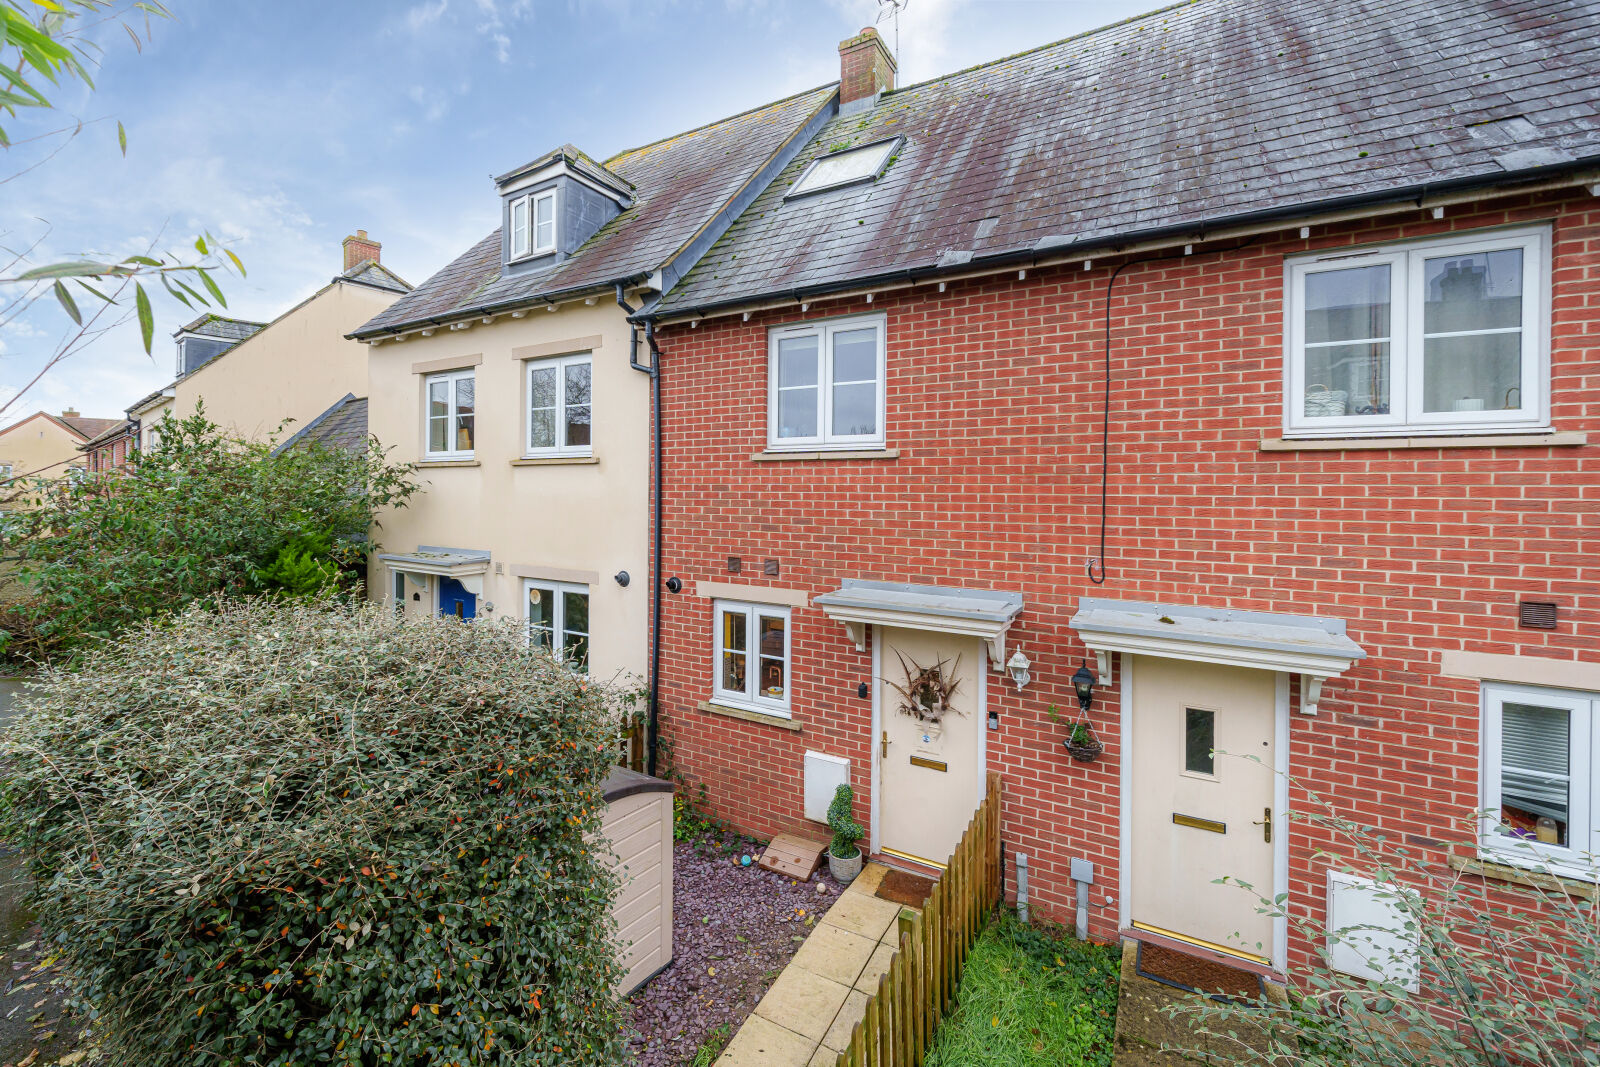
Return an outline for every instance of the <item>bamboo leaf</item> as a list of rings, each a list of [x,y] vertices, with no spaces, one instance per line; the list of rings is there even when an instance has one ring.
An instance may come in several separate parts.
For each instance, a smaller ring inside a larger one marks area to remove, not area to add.
[[[80,277],[77,281],[78,285],[103,301],[108,304],[114,303],[113,299],[82,279]]]
[[[195,239],[194,246],[201,255],[207,255],[208,252],[204,235],[200,235]]]
[[[101,276],[117,272],[114,265],[94,261],[80,260],[45,265],[25,271],[17,275],[15,280],[26,281],[65,277],[90,276]]]
[[[141,283],[136,283],[136,309],[140,327],[142,344],[147,355],[151,353],[154,327],[153,315],[149,299]]]
[[[161,274],[160,278],[168,293],[185,305],[192,308],[187,297],[176,288],[175,288],[172,280],[167,274]]]
[[[82,326],[82,317],[76,303],[62,282],[58,280],[53,283],[54,295],[63,308],[76,324]]]
[[[126,258],[123,262],[152,267],[158,267],[162,266],[161,261],[144,255],[135,255]]]
[[[125,128],[120,119],[117,124],[118,141],[122,156],[126,158],[127,144],[127,138]]]
[[[222,307],[228,307],[223,293],[204,268],[196,267],[195,270],[206,288]]]
[[[239,257],[230,249],[223,249],[224,253],[231,261],[241,277],[246,277],[246,272],[245,268]]]

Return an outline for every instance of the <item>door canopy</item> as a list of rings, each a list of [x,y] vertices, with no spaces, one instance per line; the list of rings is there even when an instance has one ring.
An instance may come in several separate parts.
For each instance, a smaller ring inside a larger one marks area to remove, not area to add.
[[[476,596],[483,596],[483,575],[487,572],[490,561],[490,553],[484,551],[426,546],[419,546],[413,553],[380,553],[377,558],[395,571],[406,574],[415,584],[425,584],[427,575],[458,579],[466,590]]]
[[[1100,684],[1110,684],[1111,654],[1119,652],[1300,674],[1303,682],[1301,709],[1307,715],[1316,715],[1323,681],[1342,674],[1367,653],[1346,634],[1345,620],[1314,616],[1083,597],[1070,625],[1096,655]]]
[[[866,650],[866,626],[875,625],[974,636],[984,640],[994,670],[1003,670],[1006,660],[1005,643],[1008,630],[1024,606],[1021,592],[1000,591],[845,579],[839,589],[813,598],[813,604],[844,626],[859,652]]]

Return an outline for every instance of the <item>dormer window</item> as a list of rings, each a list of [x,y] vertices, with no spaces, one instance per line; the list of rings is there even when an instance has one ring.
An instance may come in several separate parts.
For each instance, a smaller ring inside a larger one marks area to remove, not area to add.
[[[786,199],[830,189],[875,180],[886,168],[904,138],[896,137],[862,146],[838,151],[816,158],[807,168],[786,195]]]
[[[514,259],[529,255],[543,254],[554,251],[556,247],[555,203],[557,190],[550,189],[513,200],[510,206],[511,256]]]

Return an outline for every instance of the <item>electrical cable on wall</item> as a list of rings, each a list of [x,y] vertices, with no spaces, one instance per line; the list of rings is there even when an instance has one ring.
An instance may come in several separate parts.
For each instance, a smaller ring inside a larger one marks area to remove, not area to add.
[[[1188,250],[1131,259],[1118,266],[1107,281],[1104,303],[1104,364],[1102,430],[1102,451],[1098,555],[1086,560],[1086,573],[1090,581],[1097,585],[1103,584],[1107,577],[1105,564],[1108,522],[1109,450],[1109,433],[1111,398],[1112,339],[1112,305],[1114,286],[1121,273],[1129,267],[1139,264],[1187,257],[1191,254]],[[1209,254],[1227,254],[1238,251],[1259,240],[1258,235],[1249,238],[1230,248],[1217,250]]]

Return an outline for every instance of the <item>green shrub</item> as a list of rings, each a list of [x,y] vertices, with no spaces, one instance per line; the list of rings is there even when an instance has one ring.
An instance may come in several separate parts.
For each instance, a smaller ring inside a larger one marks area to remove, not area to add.
[[[857,854],[857,842],[865,835],[865,829],[853,818],[853,789],[846,783],[838,787],[826,813],[829,827],[834,831],[830,847],[831,854],[841,859],[850,859]]]
[[[331,540],[325,532],[299,535],[279,550],[274,560],[265,567],[252,570],[254,586],[263,591],[295,596],[316,596],[337,591],[341,575],[338,565],[333,562]]]
[[[23,597],[3,611],[13,656],[52,657],[201,598],[276,590],[302,591],[319,577],[357,566],[373,546],[368,538],[375,514],[382,508],[401,506],[416,488],[407,465],[390,464],[375,442],[359,452],[313,444],[274,454],[272,442],[248,441],[224,432],[199,413],[183,419],[164,418],[160,424],[161,447],[137,454],[127,469],[105,476],[58,484],[0,513],[0,548],[23,585]]]
[[[85,653],[81,673],[45,670],[0,758],[0,834],[30,851],[41,923],[97,1021],[111,1062],[139,1067],[214,1064],[580,1065],[613,1063],[621,1056],[609,903],[616,879],[588,839],[598,833],[617,727],[607,693],[525,645],[516,626],[396,617],[383,606],[270,598],[190,608]]]

